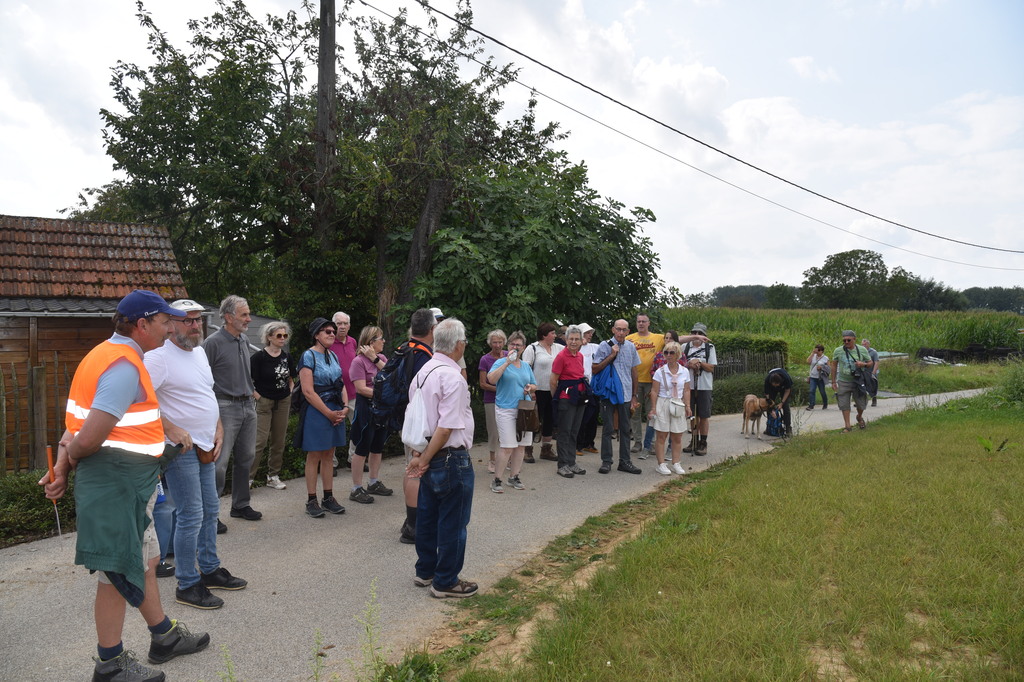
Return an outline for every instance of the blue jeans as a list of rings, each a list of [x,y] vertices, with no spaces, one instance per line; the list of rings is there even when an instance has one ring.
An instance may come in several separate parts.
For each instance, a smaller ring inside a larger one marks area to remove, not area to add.
[[[194,448],[182,453],[168,465],[165,475],[169,491],[173,495],[176,506],[176,527],[174,535],[174,550],[176,561],[176,574],[179,589],[185,589],[199,582],[200,578],[199,571],[210,574],[220,566],[216,548],[216,537],[219,508],[219,497],[217,493],[215,463],[200,464]]]
[[[160,559],[163,560],[167,557],[169,549],[173,549],[173,540],[175,529],[175,506],[173,497],[165,486],[165,501],[156,503],[153,510],[153,521],[160,548]]]
[[[612,434],[614,430],[613,421],[613,414],[618,413],[618,419],[619,463],[630,463],[630,435],[631,431],[630,420],[630,402],[614,405],[606,399],[601,399],[601,411],[603,423],[601,455],[602,463],[612,463],[613,459],[612,446]]]
[[[433,577],[437,589],[448,589],[457,583],[464,563],[468,524],[470,519],[474,488],[474,472],[468,451],[464,449],[452,449],[449,454],[438,453],[431,461],[420,481],[415,544],[418,557],[415,567],[416,575],[423,578]]]
[[[250,494],[248,482],[255,454],[255,447],[257,431],[257,418],[255,404],[251,399],[247,401],[235,401],[218,398],[218,405],[224,433],[224,438],[220,456],[216,462],[216,488],[218,493],[223,492],[229,460],[233,460],[232,509],[241,509],[250,505]]]
[[[816,403],[816,392],[820,391],[822,398],[822,403],[823,407],[827,407],[828,401],[826,390],[825,380],[821,378],[809,377],[809,399],[808,404],[812,409]]]

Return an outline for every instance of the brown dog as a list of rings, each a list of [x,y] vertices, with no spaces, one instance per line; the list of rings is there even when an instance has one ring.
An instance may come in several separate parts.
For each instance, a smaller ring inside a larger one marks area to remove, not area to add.
[[[751,394],[745,396],[743,407],[743,421],[741,433],[748,439],[751,431],[755,434],[758,440],[761,440],[761,432],[760,428],[761,418],[763,414],[773,407],[774,402]]]

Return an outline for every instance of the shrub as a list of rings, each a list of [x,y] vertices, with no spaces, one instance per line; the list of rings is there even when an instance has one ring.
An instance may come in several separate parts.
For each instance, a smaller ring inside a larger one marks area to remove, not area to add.
[[[12,473],[0,477],[0,548],[49,536],[56,535],[56,520],[54,514],[54,504],[45,498],[42,488],[37,483],[46,472],[42,470]],[[66,533],[75,530],[75,510],[72,475],[67,491],[57,505],[60,516],[62,531]]]
[[[1003,396],[1008,400],[1014,402],[1024,402],[1024,361],[1017,359],[1010,359],[1000,385],[1000,390]]]

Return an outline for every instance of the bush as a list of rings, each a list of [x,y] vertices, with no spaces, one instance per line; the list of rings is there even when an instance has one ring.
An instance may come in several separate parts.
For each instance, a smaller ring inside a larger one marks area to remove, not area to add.
[[[57,530],[53,504],[45,498],[42,488],[37,483],[46,472],[42,469],[27,472],[11,473],[0,477],[0,548],[55,535]],[[57,502],[63,533],[75,531],[75,510],[72,474],[67,491],[62,499]]]
[[[1007,367],[999,387],[1001,393],[1008,400],[1014,402],[1024,402],[1024,361],[1017,359],[1012,359],[1007,362]]]

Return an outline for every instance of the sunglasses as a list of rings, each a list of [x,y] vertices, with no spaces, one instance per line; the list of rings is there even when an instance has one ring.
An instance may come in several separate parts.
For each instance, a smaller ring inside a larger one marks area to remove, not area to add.
[[[335,335],[337,334],[336,330],[330,329],[325,329],[320,331],[322,333],[330,335]]]
[[[275,332],[274,337],[280,339],[287,339],[289,338],[289,334],[285,333],[276,333]]]
[[[677,355],[677,352],[675,351],[664,351],[664,355]]]

